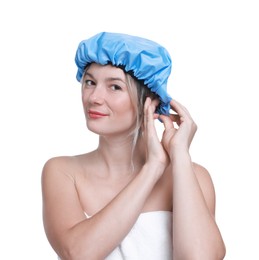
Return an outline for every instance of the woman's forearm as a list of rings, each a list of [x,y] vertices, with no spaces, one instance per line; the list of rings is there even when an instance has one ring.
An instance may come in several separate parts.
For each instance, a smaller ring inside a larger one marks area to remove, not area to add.
[[[214,219],[213,213],[210,211],[205,199],[195,172],[194,171],[190,156],[187,152],[180,152],[172,158],[173,192],[173,232],[172,230],[173,238],[173,244],[175,260],[180,259],[204,260],[223,259],[225,252],[224,244],[217,226]]]
[[[75,260],[84,259],[102,259],[108,255],[112,250],[118,246],[118,245],[128,233],[136,221],[142,210],[146,200],[160,176],[162,175],[161,167],[146,164],[134,179],[104,208],[99,212],[90,218],[79,223],[66,232],[66,240],[67,248],[64,259],[71,259]]]

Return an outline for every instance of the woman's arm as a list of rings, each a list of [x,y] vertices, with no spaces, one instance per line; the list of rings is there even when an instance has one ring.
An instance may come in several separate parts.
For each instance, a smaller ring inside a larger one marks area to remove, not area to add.
[[[162,139],[164,146],[168,153],[172,164],[173,190],[173,223],[172,227],[174,260],[182,259],[187,260],[215,260],[223,259],[225,254],[225,247],[221,235],[214,218],[215,210],[215,194],[213,184],[209,175],[206,169],[196,164],[193,164],[189,153],[189,147],[196,131],[196,126],[187,110],[182,105],[175,101],[171,101],[171,105],[178,115],[174,115],[169,117],[161,116],[165,126],[165,131]],[[178,123],[178,128],[173,126],[173,122]]]
[[[64,260],[68,260],[103,259],[112,252],[129,232],[140,214],[147,199],[153,188],[164,172],[168,158],[158,139],[154,138],[153,115],[155,108],[150,101],[146,103],[145,112],[145,122],[144,133],[147,145],[147,161],[135,178],[106,206],[92,217],[88,219],[85,218],[78,196],[74,181],[70,174],[75,170],[75,167],[71,167],[73,158],[62,157],[49,160],[44,167],[42,175],[43,209],[44,225],[48,239],[56,252]]]
[[[215,221],[215,196],[213,184],[207,170],[200,166],[193,164],[189,155],[187,154],[178,154],[173,160],[173,166],[172,170],[173,178],[173,233],[172,231],[173,237],[174,259],[196,260],[219,260],[224,258],[225,252],[224,244],[219,230]]]
[[[161,175],[161,168],[154,165],[146,164],[135,178],[105,207],[91,218],[86,219],[80,204],[75,186],[71,178],[66,175],[64,167],[66,163],[64,158],[56,158],[48,162],[44,168],[42,178],[43,202],[43,214],[46,233],[49,240],[54,249],[63,260],[96,259],[103,259],[120,243],[130,230],[141,212],[145,202],[155,184]]]

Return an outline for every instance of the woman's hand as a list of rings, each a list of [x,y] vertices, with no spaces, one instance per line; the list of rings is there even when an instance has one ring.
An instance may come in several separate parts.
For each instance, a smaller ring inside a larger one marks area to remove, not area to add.
[[[145,102],[144,109],[144,120],[143,135],[146,145],[146,158],[147,162],[152,163],[156,163],[161,164],[164,168],[165,169],[169,163],[169,159],[167,154],[162,145],[158,137],[156,129],[154,124],[154,120],[158,118],[159,115],[154,113],[156,108],[160,101],[156,100],[152,100],[148,97]]]
[[[168,115],[170,116],[160,115],[159,117],[162,121],[164,123],[165,129],[163,133],[162,140],[163,147],[164,147],[170,157],[174,156],[178,151],[183,151],[188,152],[192,141],[194,136],[197,129],[197,125],[196,125],[187,109],[181,104],[175,100],[171,100],[170,104],[172,109],[177,113]]]

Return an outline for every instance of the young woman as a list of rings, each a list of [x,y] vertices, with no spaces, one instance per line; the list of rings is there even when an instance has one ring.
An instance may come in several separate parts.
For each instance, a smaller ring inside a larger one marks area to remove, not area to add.
[[[75,156],[65,156],[53,158],[47,161],[43,169],[42,178],[43,204],[43,216],[45,231],[50,243],[61,260],[125,259],[132,260],[179,260],[210,260],[223,259],[225,254],[224,243],[214,218],[215,212],[215,193],[210,175],[204,167],[192,162],[189,149],[197,127],[186,108],[167,94],[166,85],[171,69],[171,59],[166,50],[157,43],[134,36],[112,33],[100,33],[80,43],[76,55],[76,63],[78,67],[77,79],[82,83],[82,101],[88,130],[100,135],[97,149],[91,152]],[[154,123],[158,118],[164,126],[163,138],[159,140]],[[174,114],[169,113],[170,109],[175,110]]]

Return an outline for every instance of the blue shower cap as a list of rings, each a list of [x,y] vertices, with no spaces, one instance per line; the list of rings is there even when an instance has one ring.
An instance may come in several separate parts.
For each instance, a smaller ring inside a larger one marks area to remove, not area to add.
[[[102,65],[111,64],[115,66],[123,68],[125,72],[131,73],[136,78],[143,81],[144,83],[150,90],[158,95],[160,99],[160,104],[157,109],[157,112],[161,114],[169,114],[171,97],[167,92],[167,84],[168,78],[171,72],[171,58],[168,52],[164,47],[153,41],[139,37],[125,34],[117,33],[102,32],[95,35],[88,39],[81,41],[76,52],[75,61],[78,68],[76,78],[80,83],[86,66],[91,63],[97,63]]]

